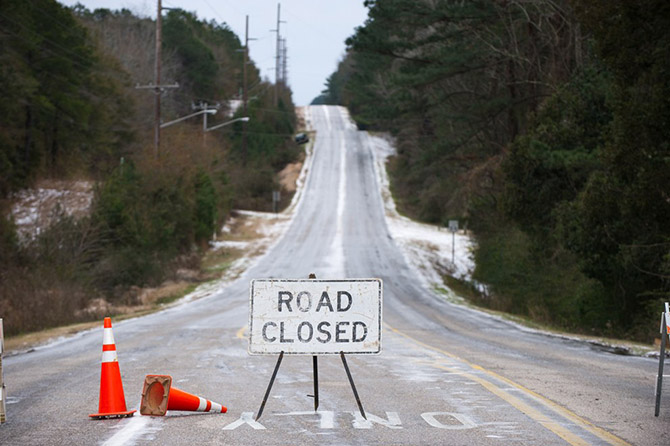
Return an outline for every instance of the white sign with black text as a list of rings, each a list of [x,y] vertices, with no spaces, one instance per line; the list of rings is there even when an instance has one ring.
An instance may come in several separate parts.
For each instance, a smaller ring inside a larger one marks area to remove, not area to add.
[[[326,354],[377,354],[381,352],[382,288],[382,279],[321,280],[317,279],[294,280],[282,279],[258,279],[251,281],[250,292],[249,353],[254,354],[303,354],[307,355]]]

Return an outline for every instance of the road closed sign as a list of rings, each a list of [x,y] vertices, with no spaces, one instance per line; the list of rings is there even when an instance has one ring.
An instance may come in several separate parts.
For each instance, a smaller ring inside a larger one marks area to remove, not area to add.
[[[328,354],[378,354],[381,350],[382,293],[382,280],[377,279],[321,280],[316,279],[298,280],[273,279],[251,281],[250,291],[249,354],[256,354],[303,354],[307,355]]]

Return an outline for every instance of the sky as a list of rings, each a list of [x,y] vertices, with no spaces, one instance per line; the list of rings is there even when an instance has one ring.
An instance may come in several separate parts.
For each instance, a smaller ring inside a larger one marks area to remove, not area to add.
[[[293,92],[293,100],[296,105],[307,105],[324,89],[327,77],[334,72],[345,51],[345,40],[354,33],[356,27],[362,25],[367,17],[367,10],[363,5],[363,0],[163,0],[163,7],[180,8],[197,14],[198,18],[226,23],[238,36],[243,44],[245,31],[245,16],[249,15],[249,37],[258,39],[249,43],[250,57],[261,71],[263,77],[274,83],[275,71],[276,34],[270,30],[276,29],[277,5],[281,4],[281,18],[280,35],[287,40],[287,72],[288,82]],[[143,0],[58,0],[69,7],[79,2],[91,10],[98,8],[117,9],[126,8],[141,16],[155,17],[158,2]]]

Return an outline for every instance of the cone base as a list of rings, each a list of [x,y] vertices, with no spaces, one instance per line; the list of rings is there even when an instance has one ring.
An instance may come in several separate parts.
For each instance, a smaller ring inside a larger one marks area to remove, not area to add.
[[[112,413],[108,413],[90,414],[89,417],[95,419],[106,419],[117,418],[132,417],[136,410],[131,410],[133,411],[120,412]]]

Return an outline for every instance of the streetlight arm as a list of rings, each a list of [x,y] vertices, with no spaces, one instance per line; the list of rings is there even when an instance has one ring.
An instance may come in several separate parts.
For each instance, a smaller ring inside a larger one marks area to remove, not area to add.
[[[169,126],[183,121],[196,116],[207,113],[208,114],[216,114],[216,109],[205,109],[177,119],[172,121],[167,122],[160,125],[160,128],[164,128]]]
[[[251,119],[248,117],[240,117],[224,123],[205,129],[205,132],[207,132],[215,130],[231,124],[239,121],[246,122],[247,122]]]

